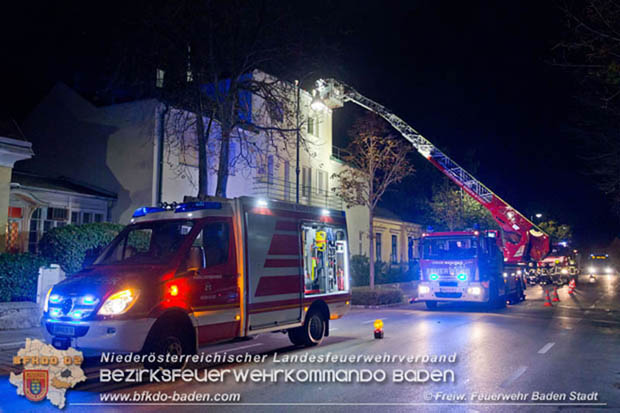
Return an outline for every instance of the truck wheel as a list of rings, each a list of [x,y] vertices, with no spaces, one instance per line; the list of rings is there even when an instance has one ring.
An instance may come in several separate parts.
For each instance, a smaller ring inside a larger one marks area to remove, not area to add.
[[[491,288],[489,296],[488,307],[490,309],[499,309],[505,307],[506,303],[504,296],[500,296],[498,291],[497,286],[493,285]]]
[[[306,346],[312,346],[317,345],[321,343],[324,337],[326,330],[326,322],[322,312],[315,310],[307,316],[305,324],[302,326],[303,330],[303,335]]]
[[[304,333],[304,326],[288,330],[288,333],[289,339],[293,345],[298,346],[303,345],[305,344]]]
[[[437,308],[437,301],[425,301],[426,308],[430,310],[433,310]]]
[[[159,328],[150,335],[146,344],[145,349],[146,354],[154,353],[157,356],[170,354],[180,356],[194,353],[193,346],[191,342],[191,335],[181,326],[173,326],[170,328]],[[166,369],[181,369],[186,366],[187,361],[172,362],[160,361],[156,360],[152,361],[147,360],[143,366],[148,369],[155,369],[160,367]]]

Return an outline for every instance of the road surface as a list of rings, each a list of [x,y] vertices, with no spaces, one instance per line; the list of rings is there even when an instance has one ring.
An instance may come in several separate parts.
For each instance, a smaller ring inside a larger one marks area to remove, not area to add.
[[[388,378],[382,383],[271,383],[240,383],[229,379],[222,383],[102,383],[98,381],[100,367],[89,360],[85,368],[89,380],[67,393],[68,411],[137,411],[160,412],[167,408],[176,411],[280,411],[286,408],[295,411],[412,411],[508,412],[523,411],[620,411],[620,279],[604,276],[594,285],[582,283],[574,296],[568,296],[566,287],[560,289],[560,302],[545,308],[541,286],[528,288],[526,302],[499,310],[487,311],[480,307],[445,304],[430,312],[420,303],[382,309],[354,309],[346,317],[331,322],[331,333],[321,346],[310,348],[293,348],[285,335],[278,333],[261,335],[249,340],[233,342],[202,349],[211,352],[266,355],[266,362],[191,367],[241,371],[252,369],[384,369]],[[456,354],[456,362],[439,364],[403,363],[285,364],[275,361],[291,355],[304,355],[306,351],[310,355],[332,354],[343,355],[386,354],[395,355]],[[239,394],[240,402],[213,404],[177,404],[125,405],[101,404],[100,394],[153,394],[159,392],[167,394],[180,393]],[[21,337],[0,335],[0,392],[3,396],[0,410],[4,412],[31,411],[57,411],[48,401],[33,405],[23,398],[14,396],[15,389],[8,381],[7,373]],[[446,383],[395,383],[391,375],[395,369],[453,369],[455,379]],[[577,392],[595,400],[582,400],[583,406],[568,400],[550,401],[554,406],[531,401],[533,391],[544,395]],[[509,403],[484,401],[484,396],[518,393],[529,395],[528,399]],[[373,321],[378,318],[384,319],[385,339],[373,339]],[[449,398],[457,398],[466,395],[466,401],[455,402]],[[471,400],[473,392],[482,400]]]

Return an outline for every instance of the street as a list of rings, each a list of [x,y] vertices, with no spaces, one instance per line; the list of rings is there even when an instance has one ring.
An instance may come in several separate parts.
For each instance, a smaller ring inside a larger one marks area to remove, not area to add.
[[[346,317],[331,322],[331,334],[319,347],[294,348],[283,334],[264,334],[249,340],[227,343],[202,349],[207,352],[267,354],[266,363],[252,364],[220,365],[219,369],[336,368],[334,364],[282,364],[282,359],[288,355],[323,354],[457,355],[456,363],[436,367],[454,369],[454,383],[396,383],[391,380],[391,371],[399,369],[435,368],[431,365],[387,363],[346,363],[337,368],[385,369],[390,378],[382,383],[237,383],[230,378],[223,383],[114,384],[98,382],[99,367],[90,359],[83,368],[90,380],[67,392],[68,411],[88,411],[94,408],[106,411],[161,411],[162,405],[101,406],[100,392],[133,393],[148,391],[163,392],[240,393],[240,403],[218,404],[217,411],[237,411],[251,404],[253,411],[269,411],[294,406],[304,410],[335,411],[346,409],[373,411],[382,405],[390,411],[408,411],[414,407],[420,411],[560,411],[583,411],[597,408],[620,412],[620,302],[618,298],[620,283],[617,276],[603,276],[593,285],[581,282],[574,296],[567,295],[567,286],[559,290],[560,301],[551,308],[545,306],[541,286],[528,287],[526,302],[499,310],[488,311],[480,307],[444,304],[434,311],[425,310],[423,302],[382,309],[354,309]],[[519,392],[597,394],[595,400],[581,401],[590,405],[577,405],[578,401],[544,401],[556,405],[543,407],[540,401],[500,402],[484,401],[484,395]],[[2,366],[0,392],[6,396],[15,392],[7,376],[18,339],[2,336],[0,359]],[[32,404],[21,396],[3,400],[2,412],[57,410],[48,402]],[[373,323],[378,317],[384,321],[385,339],[373,339]],[[185,411],[204,411],[206,406],[183,404],[173,408]],[[483,400],[456,402],[451,398],[475,393]]]

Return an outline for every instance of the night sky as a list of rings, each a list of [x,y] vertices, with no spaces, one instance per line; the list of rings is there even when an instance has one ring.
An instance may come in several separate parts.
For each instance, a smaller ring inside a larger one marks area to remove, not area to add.
[[[435,1],[379,2],[342,1],[334,2],[300,3],[299,12],[320,27],[322,14],[330,13],[325,19],[327,40],[339,43],[339,52],[324,64],[325,76],[336,75],[369,97],[390,108],[462,165],[474,170],[477,178],[528,217],[538,212],[573,226],[577,245],[585,247],[603,246],[620,233],[619,219],[611,214],[605,197],[596,187],[595,179],[587,174],[582,156],[584,143],[575,138],[572,121],[581,110],[576,98],[577,90],[574,78],[550,64],[552,47],[563,37],[564,29],[561,12],[550,2],[457,2]],[[127,34],[114,31],[114,21],[125,15],[140,12],[121,3],[102,2],[94,6],[78,2],[62,6],[57,3],[34,3],[6,6],[5,19],[9,24],[0,26],[0,49],[3,56],[0,118],[12,117],[21,121],[58,79],[76,87],[87,83],[89,74],[96,72],[103,56],[116,39]],[[387,197],[386,206],[405,216],[416,217],[412,202],[395,202],[399,197],[409,199],[429,195],[431,184],[442,176],[420,159],[415,162],[419,173]],[[358,110],[346,107],[335,115],[334,142],[343,146],[351,120]],[[334,28],[334,21],[343,26]]]

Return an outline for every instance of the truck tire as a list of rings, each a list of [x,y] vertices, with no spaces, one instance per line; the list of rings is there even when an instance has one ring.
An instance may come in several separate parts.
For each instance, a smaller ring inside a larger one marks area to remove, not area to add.
[[[425,301],[426,308],[430,310],[433,310],[437,308],[437,301]]]
[[[300,346],[305,344],[304,333],[304,329],[303,327],[304,326],[288,330],[288,333],[289,339],[293,345],[298,346]]]
[[[305,344],[308,346],[312,346],[317,345],[321,343],[326,333],[327,325],[325,318],[322,312],[315,310],[308,315],[306,319],[306,323],[303,325],[305,334],[304,333]]]
[[[186,329],[182,326],[167,326],[167,328],[158,328],[150,334],[145,345],[145,354],[154,353],[156,356],[169,354],[180,355],[194,354],[194,346],[191,341],[191,332],[185,331]],[[183,369],[186,365],[188,361],[178,362],[152,361],[148,360],[144,362],[144,367],[148,369],[156,369],[160,367],[166,369]]]
[[[523,285],[525,284],[520,283],[520,287],[518,291],[519,302],[527,300],[526,299],[525,290],[527,287]]]
[[[506,303],[505,297],[499,295],[499,292],[496,285],[493,284],[491,287],[489,297],[488,305],[488,309],[499,309],[505,307]]]

